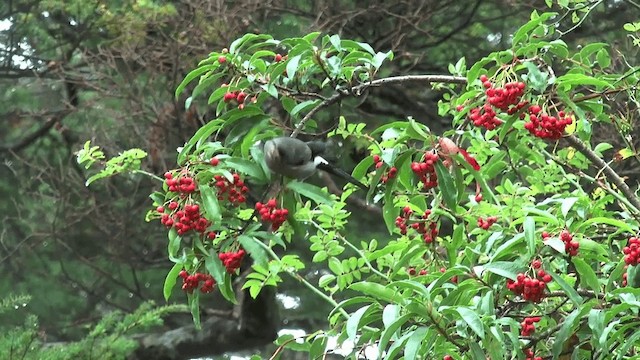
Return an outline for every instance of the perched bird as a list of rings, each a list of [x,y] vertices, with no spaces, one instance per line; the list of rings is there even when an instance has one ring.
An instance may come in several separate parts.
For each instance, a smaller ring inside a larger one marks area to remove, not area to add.
[[[340,177],[354,184],[364,190],[368,192],[368,187],[343,170],[331,164],[323,157],[326,150],[326,143],[318,141],[305,142],[296,138],[284,137],[278,137],[266,141],[263,149],[265,162],[268,168],[274,173],[298,180],[304,180],[312,175],[319,169]]]

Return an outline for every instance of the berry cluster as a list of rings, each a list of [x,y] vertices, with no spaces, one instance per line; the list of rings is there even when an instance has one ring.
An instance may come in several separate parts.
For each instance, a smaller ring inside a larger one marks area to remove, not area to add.
[[[419,275],[422,276],[427,274],[427,270],[426,269],[422,269],[418,272],[415,268],[416,267],[410,267],[409,269],[408,267],[407,273],[411,276]]]
[[[391,179],[395,178],[397,175],[397,168],[395,167],[391,167],[388,171],[388,172],[382,175],[381,179],[382,183],[386,183]],[[384,162],[383,161],[379,155],[373,155],[373,159],[375,166],[376,170],[383,166]]]
[[[537,278],[528,277],[528,276],[522,273],[517,274],[516,281],[509,279],[506,281],[507,288],[516,294],[523,296],[524,300],[534,302],[536,303],[541,301],[544,297],[544,291],[546,287],[546,283],[549,283],[553,278],[543,270],[539,269],[536,274]],[[539,267],[539,261],[533,264],[534,268]]]
[[[640,264],[640,240],[636,237],[629,238],[627,246],[623,247],[624,258],[625,264],[634,266]]]
[[[496,216],[490,216],[486,218],[486,220],[481,217],[478,218],[477,223],[478,227],[479,227],[485,230],[489,229],[498,219]]]
[[[569,231],[565,229],[560,234],[560,239],[564,242],[565,246],[565,253],[570,256],[576,256],[578,252],[579,247],[579,243],[573,240],[573,238]],[[544,231],[543,230],[542,235],[543,240],[551,236],[548,232]]]
[[[248,193],[248,188],[237,173],[233,173],[232,176],[233,180],[231,181],[225,177],[221,175],[214,175],[215,185],[217,188],[217,194],[218,200],[225,200],[225,194],[227,200],[233,205],[237,205],[246,201],[246,198],[244,194]]]
[[[168,228],[174,227],[179,235],[183,235],[189,231],[193,230],[199,233],[204,234],[206,230],[212,223],[203,217],[197,204],[184,204],[182,209],[177,201],[171,201],[168,205],[169,212],[162,206],[157,206],[156,211],[161,214],[161,223]],[[206,235],[212,240],[216,236],[214,232],[210,232]]]
[[[215,285],[215,281],[211,275],[197,272],[193,274],[189,275],[186,270],[181,270],[179,275],[183,280],[182,290],[186,292],[191,293],[196,289],[200,287],[200,291],[203,293],[210,293]],[[201,287],[200,286],[201,281],[203,283]]]
[[[523,82],[510,82],[505,84],[504,88],[494,88],[492,83],[487,79],[486,75],[482,75],[479,79],[483,80],[483,86],[487,89],[485,93],[487,96],[487,102],[493,106],[503,111],[507,111],[509,115],[513,114],[525,106],[528,103],[520,100],[524,93],[525,85]]]
[[[543,360],[543,358],[539,356],[536,357],[533,351],[529,348],[530,349],[526,349],[523,351],[526,357],[525,360]]]
[[[184,194],[190,194],[196,190],[196,184],[194,180],[191,176],[185,175],[175,179],[171,172],[166,172],[164,175],[166,184],[170,192],[174,192]]]
[[[534,323],[540,322],[541,318],[539,317],[526,317],[521,323],[521,336],[529,336],[535,331],[535,327]]]
[[[429,151],[424,154],[422,162],[412,162],[411,166],[411,170],[418,176],[423,184],[423,189],[429,189],[433,188],[437,186],[437,176],[435,170],[435,164],[438,160],[438,154],[432,151]]]
[[[277,231],[282,224],[286,221],[288,214],[288,210],[285,208],[278,209],[276,206],[276,199],[270,199],[265,205],[260,202],[256,203],[255,208],[259,213],[263,222],[270,222],[273,231]]]
[[[483,106],[471,109],[468,117],[473,123],[476,127],[483,127],[488,130],[493,130],[503,122],[498,118],[496,113],[490,104],[485,104]]]
[[[243,104],[245,100],[247,95],[245,92],[236,90],[238,91],[229,92],[225,93],[223,97],[223,101],[226,102],[230,102],[234,100],[239,104]]]
[[[226,269],[229,274],[233,273],[241,266],[242,260],[246,253],[244,249],[240,249],[239,251],[235,252],[229,252],[219,253],[218,257],[222,262]]]
[[[432,243],[438,234],[437,222],[427,221],[427,220],[431,213],[431,210],[426,210],[422,216],[410,222],[413,211],[407,206],[403,208],[402,215],[396,217],[395,224],[400,230],[401,235],[407,235],[408,225],[418,233],[422,235],[424,241],[428,244]]]
[[[475,126],[486,128],[488,130],[493,130],[503,122],[497,116],[496,110],[505,111],[510,115],[514,114],[528,104],[526,101],[520,101],[526,86],[523,82],[510,82],[505,84],[503,88],[499,87],[494,87],[494,84],[489,81],[487,75],[481,75],[480,80],[485,88],[485,93],[487,97],[487,102],[483,105],[479,107],[471,109],[468,116]],[[463,107],[459,106],[457,111],[461,111]]]
[[[562,111],[558,112],[557,117],[548,115],[544,113],[539,105],[533,105],[528,108],[529,116],[529,122],[525,123],[524,128],[528,130],[534,136],[544,139],[556,140],[561,138],[565,130],[566,126],[572,123],[572,119],[571,116],[567,115]],[[524,112],[520,117],[524,119],[525,116]]]

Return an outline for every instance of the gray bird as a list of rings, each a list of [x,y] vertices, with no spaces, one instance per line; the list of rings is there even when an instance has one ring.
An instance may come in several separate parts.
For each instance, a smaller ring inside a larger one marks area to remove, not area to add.
[[[279,137],[266,141],[263,148],[265,161],[268,168],[274,173],[298,180],[304,180],[314,174],[317,168],[340,177],[356,185],[362,189],[368,192],[368,187],[343,170],[334,166],[322,157],[326,149],[326,144],[318,141],[305,142],[296,138],[284,137]]]

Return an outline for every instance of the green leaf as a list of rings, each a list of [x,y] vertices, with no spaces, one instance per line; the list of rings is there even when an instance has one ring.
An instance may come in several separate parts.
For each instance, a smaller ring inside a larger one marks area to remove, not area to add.
[[[535,232],[536,228],[535,221],[532,217],[527,216],[524,220],[524,234],[527,245],[528,251],[528,255],[531,256],[536,252],[536,239]]]
[[[301,55],[296,55],[288,60],[286,67],[287,77],[290,78],[294,78],[295,74],[296,74],[301,57]]]
[[[445,203],[451,212],[455,213],[457,205],[457,190],[454,183],[453,179],[447,170],[444,166],[441,161],[436,161],[435,168],[438,180],[438,186],[443,197]]]
[[[464,307],[457,307],[455,310],[459,313],[462,318],[477,335],[482,339],[485,337],[484,327],[482,322],[480,318],[476,312],[468,308]]]
[[[547,73],[541,72],[538,68],[535,63],[528,61],[524,63],[524,64],[528,71],[527,76],[526,74],[526,79],[530,86],[535,90],[540,93],[544,92],[548,85],[548,79],[549,75]]]
[[[577,271],[580,276],[581,280],[585,282],[590,289],[594,290],[596,296],[600,291],[600,285],[598,281],[598,278],[595,272],[590,265],[585,262],[582,258],[574,257],[573,256],[572,261],[575,266]]]
[[[522,272],[525,267],[517,262],[497,261],[482,265],[483,270],[489,271],[496,274],[504,277],[509,278],[515,281],[518,273]]]
[[[562,240],[557,237],[550,237],[544,240],[543,239],[543,243],[548,246],[549,246],[558,252],[562,254],[565,254],[565,244]]]
[[[366,305],[355,312],[351,315],[347,321],[346,326],[346,331],[348,338],[352,341],[354,340],[358,332],[359,326],[360,321],[367,311],[371,305]]]
[[[318,187],[314,185],[298,181],[292,181],[287,184],[287,188],[297,193],[310,199],[319,204],[323,203],[326,204],[331,204],[335,201],[327,194],[327,192]]]
[[[186,86],[193,80],[203,74],[209,71],[216,69],[220,65],[216,62],[209,65],[202,66],[195,69],[190,72],[186,76],[176,89],[175,93],[175,97],[178,98]]]
[[[168,246],[168,253],[170,258],[172,259],[176,258],[181,244],[181,238],[177,233],[176,229],[173,227],[169,230],[168,235],[168,240],[169,238]]]
[[[603,344],[599,341],[602,335],[604,330],[605,314],[601,309],[592,309],[589,314],[588,319],[588,325],[592,332],[591,340],[593,348],[602,348]]]
[[[427,333],[429,332],[429,328],[423,326],[416,329],[407,341],[404,354],[404,360],[415,360],[417,357],[418,351],[422,342],[425,338]]]
[[[349,289],[365,294],[390,303],[402,304],[404,302],[404,298],[394,290],[381,284],[365,281],[360,282],[349,285]]]
[[[207,216],[206,215],[207,219],[215,223],[220,221],[222,218],[221,209],[217,197],[217,192],[212,188],[206,184],[201,183],[197,185],[199,187],[202,199],[202,203]]]
[[[570,210],[573,206],[578,200],[578,198],[576,197],[570,197],[572,198],[568,198],[562,199],[561,206],[561,211],[562,215],[566,218],[567,215]]]
[[[189,306],[192,316],[195,328],[199,330],[201,327],[200,315],[199,296],[200,291],[195,291],[191,293],[187,293],[188,302]]]
[[[579,307],[570,314],[565,318],[559,330],[553,343],[552,351],[555,360],[559,357],[563,350],[565,343],[574,332],[573,328],[574,328],[576,322],[579,318],[581,310]]]
[[[582,232],[586,229],[593,224],[595,225],[600,224],[610,225],[616,227],[620,230],[625,232],[634,233],[634,230],[627,222],[607,217],[598,217],[594,218],[590,218],[583,222],[576,228],[575,232]]]
[[[395,228],[395,220],[397,216],[397,210],[395,209],[392,196],[389,196],[389,199],[385,199],[383,206],[383,218],[387,227],[389,234],[392,234]]]
[[[217,284],[219,290],[223,297],[229,301],[235,304],[237,303],[233,289],[230,282],[231,278],[227,273],[226,269],[219,258],[217,253],[212,249],[209,254],[205,259],[205,266],[208,271],[214,278]]]
[[[385,328],[381,335],[379,344],[378,349],[379,347],[379,353],[378,358],[381,359],[384,352],[386,351],[387,345],[390,340],[396,333],[400,327],[410,320],[413,316],[413,314],[405,314],[397,319],[387,326]]]
[[[238,237],[238,241],[246,251],[250,254],[252,259],[258,264],[266,266],[268,261],[268,257],[264,246],[260,244],[258,239],[252,236],[240,235]]]
[[[597,79],[593,77],[583,74],[572,73],[570,74],[566,74],[555,79],[557,86],[561,86],[565,85],[571,87],[571,86],[580,85],[580,86],[591,85],[601,88],[612,88],[612,86],[609,82],[602,80]]]
[[[266,176],[261,167],[257,162],[241,158],[229,158],[225,159],[225,164],[226,164],[235,170],[241,173],[245,174],[258,181],[263,182],[267,180]]]
[[[177,281],[177,278],[180,272],[183,268],[183,263],[176,263],[171,269],[167,275],[163,287],[163,294],[166,302],[168,301],[174,287]]]
[[[606,68],[610,66],[611,64],[611,59],[607,50],[606,49],[602,49],[597,52],[596,57],[598,64],[601,68]]]
[[[562,276],[557,274],[553,272],[549,272],[549,273],[555,281],[566,294],[569,298],[574,304],[576,306],[580,306],[583,302],[583,298],[577,293],[575,289],[566,282],[562,277]]]

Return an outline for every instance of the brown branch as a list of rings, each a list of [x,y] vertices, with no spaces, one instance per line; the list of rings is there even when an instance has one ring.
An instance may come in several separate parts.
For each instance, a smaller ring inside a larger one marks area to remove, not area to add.
[[[8,145],[9,146],[4,145],[0,146],[0,152],[16,152],[20,151],[30,145],[41,137],[48,133],[49,130],[57,123],[58,123],[68,115],[72,112],[69,108],[64,110],[61,110],[54,114],[42,124],[42,126],[31,134],[25,137],[21,140],[14,144]]]
[[[389,77],[375,80],[353,87],[350,92],[343,89],[337,90],[335,94],[327,98],[314,108],[310,110],[298,124],[290,137],[296,137],[300,132],[308,120],[320,110],[333,104],[349,96],[353,96],[357,97],[362,96],[367,89],[373,87],[378,87],[389,84],[415,82],[432,83],[449,83],[466,84],[467,81],[465,77],[442,75],[408,75],[404,76]]]
[[[609,165],[590,149],[578,138],[573,134],[564,138],[572,146],[586,157],[593,163],[600,168],[603,173],[616,185],[629,201],[636,209],[636,211],[640,211],[640,201],[624,181]]]

